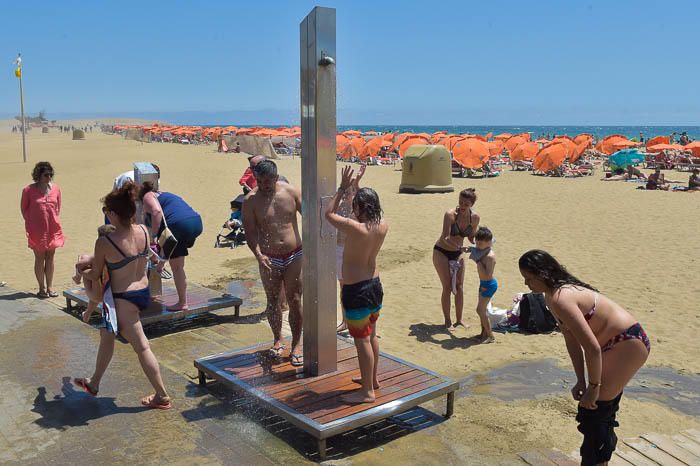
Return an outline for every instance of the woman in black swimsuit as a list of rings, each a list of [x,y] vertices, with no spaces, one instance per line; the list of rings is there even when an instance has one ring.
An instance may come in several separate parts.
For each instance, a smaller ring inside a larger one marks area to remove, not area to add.
[[[167,409],[171,408],[171,402],[163,383],[158,362],[152,352],[141,325],[139,311],[146,309],[151,304],[146,269],[149,253],[149,236],[144,225],[134,225],[136,190],[135,184],[129,182],[106,196],[103,200],[104,206],[103,210],[112,224],[116,227],[115,231],[107,236],[98,238],[95,244],[95,251],[92,272],[95,280],[100,277],[104,267],[108,270],[109,282],[105,295],[111,293],[116,311],[116,322],[111,321],[109,311],[103,311],[103,325],[100,331],[100,341],[94,374],[89,378],[75,378],[74,383],[91,395],[96,396],[99,389],[100,382],[112,358],[116,333],[120,334],[130,343],[137,354],[143,370],[155,390],[155,394],[150,395],[141,400],[142,404],[150,408]]]
[[[463,305],[464,261],[461,254],[464,250],[464,239],[466,238],[470,244],[474,242],[474,235],[479,225],[480,217],[472,210],[477,198],[474,188],[468,188],[459,193],[459,205],[454,209],[447,210],[444,215],[442,233],[434,247],[433,256],[433,263],[440,279],[442,287],[441,302],[445,325],[448,329],[452,324],[450,313],[451,305],[451,294],[455,293],[456,322],[453,326],[464,325],[462,321]]]

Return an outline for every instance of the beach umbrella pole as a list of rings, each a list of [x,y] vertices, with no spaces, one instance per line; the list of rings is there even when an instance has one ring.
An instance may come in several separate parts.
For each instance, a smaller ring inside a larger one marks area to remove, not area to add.
[[[303,307],[304,311],[303,334],[304,373],[314,376],[337,371],[336,302],[337,296],[335,263],[336,231],[327,221],[323,213],[336,190],[336,71],[335,64],[336,42],[336,12],[334,8],[315,7],[300,24],[300,56],[302,167],[302,200],[303,210],[302,221],[303,249]]]

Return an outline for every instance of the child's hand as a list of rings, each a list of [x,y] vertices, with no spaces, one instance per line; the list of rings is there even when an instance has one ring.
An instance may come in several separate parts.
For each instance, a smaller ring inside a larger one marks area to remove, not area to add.
[[[349,164],[342,169],[341,176],[341,181],[339,189],[345,191],[352,185],[353,172],[352,168]]]
[[[92,313],[91,309],[90,311],[86,310],[87,311],[83,311],[81,315],[82,316],[82,320],[86,323],[88,323],[91,317]]]

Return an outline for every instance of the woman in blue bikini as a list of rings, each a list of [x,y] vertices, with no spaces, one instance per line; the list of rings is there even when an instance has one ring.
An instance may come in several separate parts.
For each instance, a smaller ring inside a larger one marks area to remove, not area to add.
[[[103,311],[103,324],[100,330],[100,341],[95,370],[91,378],[75,378],[74,383],[91,395],[96,396],[99,389],[100,382],[112,358],[116,333],[120,334],[130,343],[137,354],[143,370],[155,390],[155,394],[150,395],[141,400],[142,404],[150,408],[167,409],[171,408],[171,402],[163,383],[158,362],[153,354],[140,322],[139,312],[147,308],[151,302],[146,271],[147,262],[150,253],[148,232],[144,226],[134,224],[136,209],[136,186],[130,182],[108,194],[103,200],[104,205],[103,210],[112,225],[116,227],[113,233],[96,239],[93,272],[96,280],[105,266],[110,280],[106,286],[105,296],[111,295],[116,312],[116,322],[107,311]],[[108,308],[107,298],[102,308]]]
[[[464,242],[466,237],[469,247],[473,242],[475,233],[479,225],[480,217],[472,210],[477,198],[474,189],[469,188],[461,191],[459,197],[459,203],[457,207],[446,211],[443,217],[443,223],[441,235],[433,249],[433,263],[438,274],[442,286],[441,303],[445,327],[450,328],[452,324],[451,315],[451,294],[455,294],[456,321],[454,326],[463,325],[462,320],[464,295],[463,291],[464,275],[464,261],[462,254],[466,249]]]
[[[584,436],[580,451],[583,466],[608,463],[618,441],[613,428],[619,425],[615,419],[624,387],[645,363],[650,351],[650,343],[647,334],[633,316],[619,305],[599,293],[596,289],[573,276],[553,257],[545,251],[531,250],[520,257],[519,267],[526,284],[533,292],[544,293],[547,306],[559,323],[578,380],[572,390],[574,399],[580,401],[576,419],[579,423],[578,429]],[[585,376],[588,372],[588,384]]]

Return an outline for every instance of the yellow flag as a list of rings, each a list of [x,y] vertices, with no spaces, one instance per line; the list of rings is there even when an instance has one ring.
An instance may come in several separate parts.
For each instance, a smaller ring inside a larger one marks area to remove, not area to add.
[[[20,67],[19,67],[15,69],[15,75],[17,78],[21,78],[21,76],[22,72]]]

